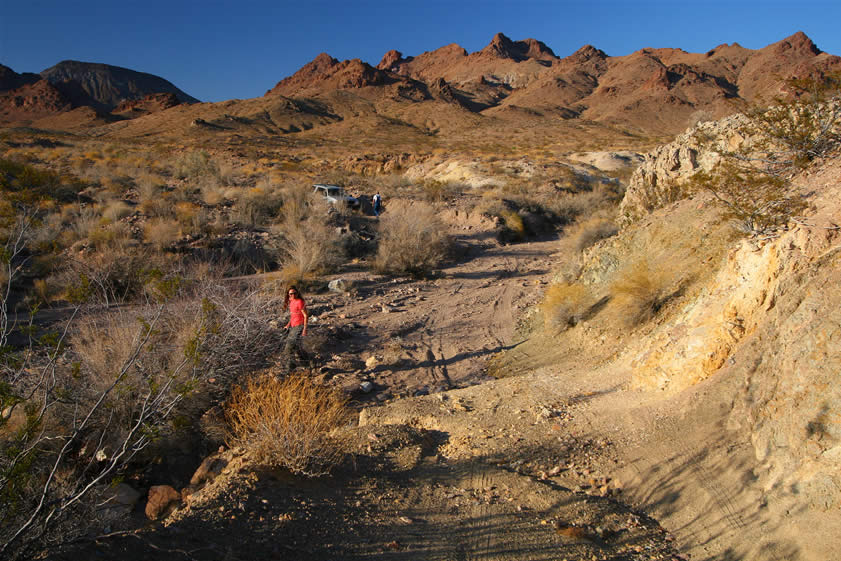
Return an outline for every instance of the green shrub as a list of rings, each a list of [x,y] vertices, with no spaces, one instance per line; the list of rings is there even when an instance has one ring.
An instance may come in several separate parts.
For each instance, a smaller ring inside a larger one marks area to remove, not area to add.
[[[711,171],[697,173],[691,182],[692,188],[707,190],[725,207],[728,216],[736,220],[741,230],[750,234],[766,234],[782,226],[807,206],[804,196],[791,185],[791,176],[807,167],[816,159],[836,153],[841,143],[839,124],[841,117],[841,72],[822,78],[795,79],[787,81],[788,95],[775,98],[769,106],[752,108],[746,111],[744,121],[733,132],[744,140],[734,149],[724,147],[721,141],[696,132],[696,138],[703,149],[717,153],[721,157],[718,166]]]

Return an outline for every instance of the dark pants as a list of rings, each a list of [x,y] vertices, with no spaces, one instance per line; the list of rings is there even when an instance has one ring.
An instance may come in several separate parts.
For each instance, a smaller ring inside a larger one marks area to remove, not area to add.
[[[298,358],[295,362],[300,361],[302,362],[308,360],[308,357],[301,345],[301,336],[303,329],[303,325],[288,327],[281,359],[281,369],[284,374],[288,374],[291,370],[293,365],[293,353]]]

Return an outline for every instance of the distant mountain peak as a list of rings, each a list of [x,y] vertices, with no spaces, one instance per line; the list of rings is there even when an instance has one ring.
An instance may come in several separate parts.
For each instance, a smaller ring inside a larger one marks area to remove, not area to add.
[[[196,103],[198,100],[179,89],[170,82],[158,76],[125,68],[102,63],[95,63],[72,60],[65,60],[39,73],[40,75],[68,96],[75,105],[93,105],[102,110],[111,111],[125,100],[143,99],[147,94],[172,93],[183,103]]]
[[[502,33],[497,33],[486,47],[478,53],[499,58],[512,59],[518,61],[533,59],[543,60],[557,58],[551,49],[543,43],[531,38],[520,41],[513,41]]]

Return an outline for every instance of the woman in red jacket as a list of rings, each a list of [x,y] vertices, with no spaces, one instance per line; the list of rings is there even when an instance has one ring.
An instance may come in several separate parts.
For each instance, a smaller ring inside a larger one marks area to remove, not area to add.
[[[292,353],[295,352],[301,360],[306,358],[300,342],[301,337],[306,336],[307,332],[308,314],[305,301],[295,286],[290,286],[285,294],[283,309],[289,311],[289,320],[285,326],[288,331],[283,351],[282,364],[282,372],[287,375],[291,369],[292,357]]]

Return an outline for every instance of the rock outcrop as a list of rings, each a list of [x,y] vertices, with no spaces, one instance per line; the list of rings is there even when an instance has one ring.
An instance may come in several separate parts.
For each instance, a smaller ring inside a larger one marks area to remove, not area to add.
[[[722,149],[736,149],[745,139],[739,134],[738,129],[746,124],[747,120],[743,115],[739,114],[716,121],[703,122],[681,134],[672,142],[657,147],[645,154],[642,162],[634,172],[620,206],[620,220],[624,225],[633,222],[655,210],[685,196],[685,187],[689,179],[699,171],[710,171],[721,159],[715,152],[700,150],[698,136],[716,139]]]

